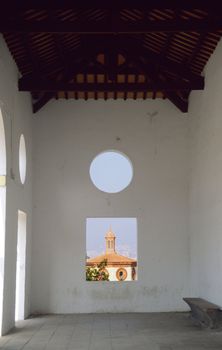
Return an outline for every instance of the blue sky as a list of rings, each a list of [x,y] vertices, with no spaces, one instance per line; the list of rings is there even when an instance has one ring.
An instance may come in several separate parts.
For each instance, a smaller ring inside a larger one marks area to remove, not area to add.
[[[111,225],[113,231],[116,236],[116,250],[119,254],[133,258],[137,258],[137,218],[87,218],[86,223],[86,244],[87,256],[94,257],[101,254],[105,252],[105,236]]]
[[[99,154],[92,162],[90,168],[90,176],[92,181],[96,187],[105,192],[112,193],[116,193],[120,191],[128,186],[132,179],[133,173],[133,169],[131,163],[127,157],[120,153],[115,151],[109,151]]]

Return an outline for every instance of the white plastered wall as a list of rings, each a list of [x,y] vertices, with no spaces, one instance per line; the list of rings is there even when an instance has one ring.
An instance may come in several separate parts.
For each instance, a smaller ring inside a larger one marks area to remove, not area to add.
[[[222,180],[222,100],[221,96],[222,84],[222,44],[220,43],[206,68],[206,86],[204,92],[193,92],[190,99],[189,116],[183,115],[167,101],[63,101],[51,102],[37,114],[34,120],[34,202],[34,230],[32,280],[32,293],[30,298],[30,288],[31,200],[31,135],[31,107],[29,94],[17,92],[18,71],[1,36],[0,41],[0,104],[2,109],[6,134],[7,158],[6,248],[3,323],[3,334],[14,325],[17,216],[18,209],[25,211],[28,217],[27,228],[27,251],[26,316],[30,311],[29,304],[31,298],[32,312],[155,311],[181,310],[185,308],[181,298],[189,294],[203,297],[222,305],[222,280],[220,274],[222,267],[222,237],[221,233],[222,221]],[[100,216],[138,217],[139,280],[135,283],[113,284],[90,284],[85,282],[84,273],[85,245],[85,218]],[[131,186],[120,194],[110,195],[99,192],[90,181],[88,173],[90,162],[100,152],[109,149],[117,149],[127,154],[133,163],[135,175]],[[20,133],[25,134],[27,150],[27,180],[24,187],[20,183],[18,169],[18,146]]]
[[[188,117],[181,113],[167,100],[90,101],[59,100],[48,103],[36,116],[33,123],[33,175],[33,239],[32,292],[32,312],[88,312],[169,311],[187,309],[181,298],[189,294],[189,256],[187,226],[188,220]],[[85,233],[87,217],[138,217],[138,281],[121,283],[93,283],[85,281],[84,267],[85,263]],[[115,149],[126,154],[132,161],[134,168],[134,177],[130,186],[125,190],[117,194],[105,194],[96,189],[89,179],[89,167],[92,160],[99,152]]]
[[[191,137],[190,140],[190,155],[191,161],[190,180],[190,235],[191,257],[191,273],[192,295],[200,296],[205,298],[222,306],[222,197],[222,63],[222,42],[220,42],[205,69],[205,88],[203,92],[193,92],[190,99],[189,108]]]
[[[31,181],[31,168],[32,159],[31,155],[32,149],[31,118],[32,114],[30,96],[26,93],[19,93],[17,86],[19,75],[15,64],[7,48],[2,36],[0,36],[0,105],[3,115],[6,138],[7,168],[6,209],[6,223],[5,246],[5,268],[4,295],[3,312],[2,333],[5,333],[14,326],[15,312],[15,292],[16,270],[17,225],[18,217],[18,209],[25,211],[27,214],[27,266],[26,289],[26,301],[25,314],[28,315],[30,311],[30,292],[31,242],[31,196],[32,192]],[[19,149],[19,140],[21,132],[25,135],[27,152],[27,176],[25,185],[20,184],[18,159]]]
[[[107,270],[109,274],[109,281],[114,281],[118,282],[118,279],[116,275],[117,271],[118,271],[119,267],[106,267]],[[126,277],[127,278],[123,281],[127,282],[125,281],[133,281],[132,278],[132,267],[128,267],[128,266],[127,267],[123,267],[125,270],[127,274]]]

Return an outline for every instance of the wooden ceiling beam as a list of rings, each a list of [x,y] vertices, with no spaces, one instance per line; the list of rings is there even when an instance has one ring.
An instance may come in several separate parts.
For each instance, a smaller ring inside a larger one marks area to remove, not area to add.
[[[66,81],[67,77],[71,81],[75,76],[80,75],[85,75],[83,74],[90,75],[102,75],[107,74],[107,76],[110,72],[107,66],[98,63],[98,66],[88,66],[82,65],[80,64],[75,66],[71,69],[69,69],[69,75],[64,75]],[[134,75],[138,74],[138,69],[135,67],[126,67],[124,64],[122,68],[121,64],[120,66],[113,67],[112,74],[119,75]],[[36,79],[36,75],[32,74],[28,74],[19,79],[22,84],[27,82],[28,83],[34,79],[35,80]],[[141,68],[140,73],[141,74],[145,74]]]
[[[116,81],[117,77],[118,63],[118,50],[115,44],[115,40],[113,40],[113,36],[111,36],[109,40],[110,44],[108,48],[105,49],[105,56],[104,54],[105,64],[106,74],[109,80],[114,81],[112,82]]]
[[[182,113],[187,113],[188,111],[188,99],[190,92],[190,90],[185,91],[180,91],[179,95],[178,92],[179,91],[165,91],[164,94]],[[166,83],[168,82],[168,83],[172,82],[172,79],[167,78],[164,74],[160,74],[160,79]]]
[[[58,52],[63,68],[64,72],[63,77],[63,81],[69,82],[72,79],[76,79],[76,74],[94,74],[95,70],[94,66],[92,71],[92,67],[88,67],[86,63],[86,56],[90,57],[95,55],[94,51],[87,55],[87,51],[83,48],[77,49],[73,56],[68,55],[68,59],[62,50],[61,42],[59,38],[54,38],[56,48]],[[40,98],[36,101],[33,102],[33,113],[36,113],[55,96],[54,92],[46,92],[40,93]],[[29,75],[21,78],[20,80],[24,82],[30,81],[34,78],[39,77],[35,74],[29,74]],[[103,74],[104,72],[102,69],[97,67],[98,74]],[[79,61],[81,58],[81,63],[75,61]]]
[[[121,21],[111,23],[102,21],[80,22],[82,23],[73,22],[45,20],[37,21],[10,19],[1,16],[0,21],[0,32],[7,33],[11,32],[32,33],[72,33],[80,35],[89,34],[87,35],[104,34],[108,35],[119,34],[144,34],[152,32],[167,32],[171,33],[178,32],[212,32],[222,30],[222,18],[216,19],[201,19],[189,20],[181,19],[149,21],[139,21],[134,23]]]
[[[37,61],[36,56],[33,52],[30,45],[30,41],[28,35],[29,34],[26,34],[22,35],[22,41],[26,50],[28,58],[29,57],[30,57],[32,64],[33,68],[33,72],[36,76],[40,77],[42,75],[41,72],[41,67],[39,66],[39,62]],[[48,103],[51,98],[53,98],[53,93],[49,92],[51,93],[43,93],[43,96],[40,92],[40,98],[32,104],[33,113],[35,113],[41,109],[44,105]],[[36,93],[39,94],[39,92]]]
[[[94,50],[89,54],[85,48],[81,48],[76,50],[72,57],[69,54],[68,59],[62,50],[60,39],[55,42],[56,48],[59,52],[59,56],[63,66],[64,72],[63,77],[63,81],[67,82],[67,83],[71,80],[76,80],[76,74],[82,73],[83,74],[95,74],[95,67],[88,67],[88,63],[86,61],[86,56],[91,59],[95,54]],[[33,102],[33,113],[37,112],[55,96],[54,92],[50,91],[50,92],[46,91],[42,92],[41,90],[40,98],[36,101]],[[29,74],[29,75],[21,78],[20,81],[25,82],[29,82],[33,79],[39,78],[36,74]],[[104,72],[101,67],[96,67],[98,74],[103,74]],[[81,58],[81,63],[75,61],[79,61]]]
[[[32,107],[33,109],[33,113],[36,113],[46,104],[54,97],[54,94],[50,92],[49,93],[47,92],[46,94],[45,92],[41,98],[40,97],[38,101],[34,102]]]
[[[139,73],[143,74],[146,78],[147,79],[151,80],[156,81],[158,80],[157,71],[157,66],[153,65],[149,65],[145,64],[144,63],[137,54],[138,53],[134,53],[127,51],[126,59],[132,64]]]
[[[182,79],[188,80],[191,82],[198,82],[204,85],[204,77],[198,75],[194,73],[189,69],[187,65],[179,63],[167,58],[160,55],[142,46],[137,40],[127,38],[121,40],[123,45],[119,45],[120,49],[123,53],[127,55],[135,56],[136,52],[137,56],[142,58],[144,62],[147,62],[148,68],[150,64],[155,67],[159,66],[162,70],[167,71],[174,74]]]
[[[177,93],[176,91],[164,91],[166,97],[183,113],[187,113],[188,109],[188,101],[183,100]],[[147,67],[142,64],[141,63],[137,57],[137,56],[134,57],[132,57],[133,60],[136,65],[140,64],[139,65],[138,68],[140,68],[146,76],[146,78],[148,74],[148,77],[152,79],[152,81],[157,81],[159,78],[158,71],[157,71],[155,66],[152,67],[147,66]],[[157,91],[153,91],[153,98],[155,98],[156,92]],[[144,92],[144,96],[146,93],[147,92]],[[167,81],[164,82],[167,84]],[[149,67],[149,71],[148,68]]]
[[[187,113],[188,111],[188,101],[183,100],[176,92],[170,92],[168,91],[165,95],[182,113]]]
[[[145,9],[149,10],[156,9],[168,9],[183,8],[188,10],[200,8],[200,9],[207,10],[214,8],[217,10],[221,7],[219,2],[212,3],[212,1],[206,0],[194,0],[190,1],[184,0],[151,0],[144,2],[144,0],[113,0],[112,2],[108,2],[103,0],[94,0],[93,2],[88,0],[62,0],[21,0],[17,1],[13,0],[9,0],[4,3],[4,8],[9,10],[13,8],[21,10],[39,9],[43,10],[58,9],[90,9],[141,9]]]
[[[204,86],[204,77],[194,73],[189,69],[188,65],[176,62],[168,58],[158,54],[143,46],[141,42],[131,37],[116,36],[116,43],[115,40],[112,41],[114,50],[117,46],[118,50],[118,53],[123,55],[127,60],[129,56],[129,61],[132,61],[133,57],[137,62],[142,58],[143,66],[147,65],[147,69],[146,72],[152,71],[152,69],[156,70],[160,66],[161,70],[169,72],[173,74],[181,79],[187,80],[191,82],[198,83]],[[91,45],[97,53],[104,53],[108,48],[109,42],[105,36],[95,36],[93,41],[91,41]]]
[[[81,91],[85,92],[98,91],[104,92],[123,91],[158,91],[199,90],[203,90],[204,86],[197,82],[192,84],[179,81],[161,82],[161,81],[146,83],[97,83],[71,83],[60,81],[53,81],[37,79],[33,78],[32,80],[19,80],[19,91],[29,91],[33,92],[36,91],[47,92],[70,91]]]

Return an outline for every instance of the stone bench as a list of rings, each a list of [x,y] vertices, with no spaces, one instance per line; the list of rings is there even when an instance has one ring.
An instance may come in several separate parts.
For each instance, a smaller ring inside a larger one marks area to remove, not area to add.
[[[221,308],[217,305],[200,298],[183,298],[184,301],[190,306],[191,310],[191,314],[192,318],[196,321],[202,326],[209,328],[217,328],[222,325],[222,313]]]

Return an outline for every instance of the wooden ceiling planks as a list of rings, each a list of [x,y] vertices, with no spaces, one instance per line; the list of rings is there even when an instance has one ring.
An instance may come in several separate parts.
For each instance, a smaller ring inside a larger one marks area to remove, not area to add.
[[[186,112],[188,108],[188,97],[191,90],[204,88],[204,80],[201,76],[203,69],[221,37],[222,29],[222,16],[216,7],[205,1],[194,1],[191,6],[184,1],[177,2],[171,1],[150,1],[145,7],[142,1],[131,1],[113,2],[112,7],[101,1],[96,1],[90,6],[84,1],[76,1],[73,8],[73,2],[44,1],[38,0],[31,5],[21,0],[18,5],[10,9],[10,0],[5,11],[1,12],[0,29],[22,76],[19,82],[19,89],[23,91],[31,91],[33,100],[33,111],[36,112],[46,104],[51,98],[80,99],[125,99],[167,98],[175,104],[182,112]]]

